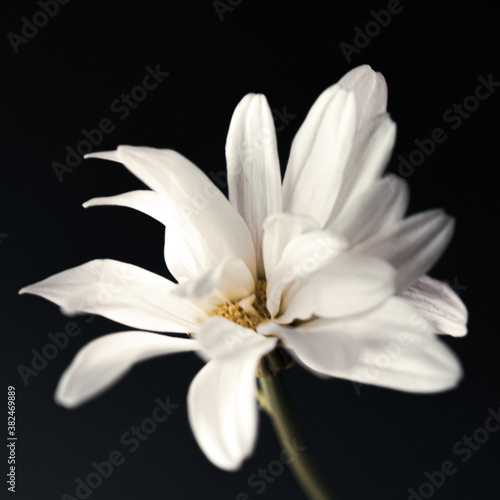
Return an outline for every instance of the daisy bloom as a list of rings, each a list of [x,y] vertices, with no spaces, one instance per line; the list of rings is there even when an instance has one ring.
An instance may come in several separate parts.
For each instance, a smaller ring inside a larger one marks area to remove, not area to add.
[[[386,111],[387,89],[383,76],[365,65],[354,69],[318,97],[294,139],[282,183],[272,115],[264,95],[249,94],[238,104],[231,121],[226,144],[228,200],[210,178],[184,157],[172,150],[120,145],[116,151],[93,153],[86,157],[120,162],[150,188],[88,201],[84,206],[117,205],[139,210],[165,225],[165,262],[177,283],[135,266],[112,260],[94,260],[24,288],[21,292],[39,295],[59,305],[65,314],[86,313],[98,314],[137,330],[110,334],[89,343],[79,352],[60,380],[54,399],[64,407],[75,407],[109,388],[136,363],[152,357],[194,350],[207,362],[190,385],[188,396],[189,421],[200,448],[215,465],[226,470],[236,470],[253,449],[258,425],[257,376],[268,383],[282,369],[296,362],[316,373],[411,392],[437,392],[455,387],[462,375],[458,359],[436,334],[466,335],[467,310],[451,287],[426,275],[447,246],[453,232],[454,220],[439,209],[405,217],[408,200],[408,185],[395,175],[382,175],[395,142],[395,125]]]

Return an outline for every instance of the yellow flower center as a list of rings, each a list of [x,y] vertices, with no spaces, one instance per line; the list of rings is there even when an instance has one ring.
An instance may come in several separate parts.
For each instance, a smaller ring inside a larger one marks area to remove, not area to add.
[[[270,314],[267,309],[266,304],[267,297],[266,292],[266,280],[258,280],[255,289],[255,298],[248,308],[244,309],[238,302],[231,302],[218,307],[213,310],[211,314],[228,319],[244,327],[256,331],[256,327],[260,324],[270,319]]]
[[[271,316],[266,306],[266,302],[267,298],[266,289],[267,284],[266,280],[258,280],[253,295],[238,302],[230,302],[218,307],[211,311],[212,315],[223,317],[244,327],[256,331],[258,325],[270,320]],[[295,364],[295,360],[290,356],[285,348],[284,348],[279,341],[275,349],[261,358],[257,372],[257,377],[265,377],[275,375],[285,368],[289,368]]]

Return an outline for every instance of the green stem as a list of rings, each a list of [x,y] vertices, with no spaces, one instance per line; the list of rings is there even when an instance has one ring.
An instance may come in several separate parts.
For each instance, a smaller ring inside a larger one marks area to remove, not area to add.
[[[262,408],[269,414],[276,432],[283,444],[288,450],[290,457],[293,457],[290,466],[297,480],[310,500],[335,500],[335,496],[327,482],[315,464],[308,450],[293,413],[293,409],[284,383],[280,373],[274,376],[259,377],[259,383],[260,387],[259,400]],[[291,444],[295,442],[295,447]]]

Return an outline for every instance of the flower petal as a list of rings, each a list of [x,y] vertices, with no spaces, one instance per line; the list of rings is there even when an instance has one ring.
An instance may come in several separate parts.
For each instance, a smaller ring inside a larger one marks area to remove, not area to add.
[[[356,134],[354,142],[344,174],[340,191],[326,226],[334,222],[336,218],[345,206],[356,200],[379,179],[390,158],[396,138],[396,126],[387,113],[375,117],[367,122],[361,130]]]
[[[268,278],[267,287],[267,307],[272,318],[279,312],[283,291],[288,288],[296,288],[306,281],[310,275],[317,272],[328,264],[347,248],[346,239],[330,231],[312,231],[300,235],[290,241],[283,250],[278,264]]]
[[[255,254],[252,239],[246,224],[221,192],[203,172],[181,155],[171,150],[163,150],[141,147],[121,146],[114,152],[93,153],[85,157],[111,159],[122,163],[152,189],[161,194],[170,206],[166,228],[167,241],[165,250],[167,265],[174,276],[180,281],[197,276],[217,266],[224,257],[233,255],[242,258],[255,277]]]
[[[284,293],[280,310],[282,314],[275,321],[285,324],[290,323],[295,320],[308,320],[314,315],[330,318],[338,318],[367,311],[379,305],[394,293],[395,269],[384,260],[348,253],[339,256],[327,265],[307,277],[296,285],[287,289]]]
[[[369,65],[362,65],[351,70],[343,77],[339,80],[338,85],[347,90],[354,91],[356,101],[357,129],[361,129],[369,119],[377,115],[385,112],[387,104],[387,87],[385,79],[381,73],[373,71]]]
[[[122,206],[134,209],[144,213],[157,220],[166,226],[165,251],[165,260],[170,272],[179,283],[190,279],[190,276],[195,276],[197,267],[196,256],[189,251],[185,251],[185,246],[186,242],[181,241],[177,241],[178,246],[182,247],[176,252],[175,238],[175,234],[180,232],[172,215],[179,211],[166,198],[155,191],[149,190],[139,190],[137,191],[129,192],[114,196],[94,198],[88,201],[83,204],[84,208],[107,205],[114,206]],[[168,236],[170,228],[170,233],[174,235],[171,239]]]
[[[178,338],[142,331],[128,331],[111,334],[101,337],[89,343],[80,350],[60,379],[55,395],[55,399],[57,403],[68,408],[73,408],[98,395],[120,380],[136,363],[158,356],[201,349],[198,342],[192,339]]]
[[[193,432],[202,450],[215,465],[225,470],[234,470],[239,468],[243,460],[251,454],[255,443],[258,420],[258,413],[256,401],[256,372],[260,358],[275,347],[276,339],[263,337],[254,332],[222,318],[212,318],[205,323],[198,335],[199,342],[212,358],[198,374],[191,384],[188,395],[188,415]]]
[[[308,216],[283,213],[278,213],[272,215],[267,218],[263,225],[264,232],[263,241],[263,250],[265,270],[267,277],[271,276],[281,257],[284,249],[289,242],[295,238],[305,233],[320,230],[320,225],[315,220]]]
[[[442,254],[452,236],[454,227],[454,220],[441,210],[430,210],[412,216],[403,220],[387,232],[380,233],[354,247],[354,251],[382,258],[386,260],[396,267],[397,271],[396,288],[397,293],[404,291],[431,268]]]
[[[340,188],[344,170],[350,154],[356,125],[356,106],[353,92],[347,91],[336,85],[326,90],[314,104],[294,139],[283,183],[283,205],[287,212],[312,215],[323,227],[330,215]]]
[[[435,324],[439,333],[443,333],[458,337],[466,335],[468,314],[465,305],[459,297],[448,284],[434,279],[428,276],[422,276],[417,282],[401,293],[401,296]]]
[[[461,376],[461,367],[455,355],[432,333],[433,325],[420,315],[419,312],[399,298],[393,297],[380,306],[367,314],[336,320],[318,319],[293,329],[269,323],[259,326],[259,332],[263,334],[277,333],[302,364],[315,372],[352,380],[357,382],[382,386],[412,392],[433,392],[446,390],[455,386]]]
[[[408,206],[409,194],[407,183],[403,180],[393,175],[389,175],[374,184],[372,188],[368,189],[356,198],[350,198],[351,203],[347,204],[328,228],[337,233],[346,237],[350,245],[354,245],[390,227],[401,220]]]
[[[159,193],[149,190],[138,190],[113,196],[105,197],[99,197],[91,199],[83,204],[84,208],[99,206],[121,206],[134,209],[146,214],[160,222],[165,226],[169,223],[171,206]]]
[[[254,292],[255,287],[255,283],[252,276],[245,263],[240,259],[236,257],[228,257],[214,269],[205,273],[199,277],[182,283],[176,287],[172,293],[177,296],[188,300],[204,310],[210,310],[226,302],[237,301],[250,295]]]
[[[125,325],[135,328],[169,332],[189,332],[206,318],[203,312],[186,301],[171,294],[176,285],[169,280],[136,266],[117,261],[107,259],[105,260],[94,260],[82,265],[62,272],[22,289],[19,293],[29,293],[43,297],[59,305],[65,314],[88,313],[101,315]]]
[[[247,94],[235,109],[229,129],[226,146],[226,151],[228,178],[229,200],[245,221],[251,233],[256,251],[258,276],[264,278],[264,268],[262,252],[263,223],[267,216],[282,210],[281,187],[281,176],[276,141],[276,136],[273,118],[266,99],[263,95]]]

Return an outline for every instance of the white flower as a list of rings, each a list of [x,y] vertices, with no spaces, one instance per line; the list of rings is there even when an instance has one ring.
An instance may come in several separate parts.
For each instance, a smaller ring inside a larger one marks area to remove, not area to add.
[[[123,146],[114,151],[87,155],[122,163],[151,189],[88,201],[84,206],[119,205],[138,209],[166,225],[165,260],[178,284],[134,266],[113,260],[96,260],[58,274],[21,290],[50,299],[70,314],[86,312],[101,315],[130,327],[157,332],[190,333],[190,339],[143,331],[127,331],[101,337],[84,347],[64,374],[56,391],[56,401],[67,407],[75,407],[113,385],[133,364],[151,357],[185,351],[196,351],[208,362],[192,381],[188,397],[189,419],[199,445],[214,464],[225,469],[236,469],[252,451],[257,429],[256,372],[261,358],[278,347],[286,347],[297,361],[317,373],[413,392],[441,391],[455,386],[461,375],[460,363],[435,334],[465,335],[467,312],[459,298],[447,285],[425,276],[447,245],[453,230],[453,220],[438,209],[404,218],[408,199],[406,182],[392,175],[381,177],[395,141],[395,126],[386,112],[386,86],[383,77],[364,65],[350,72],[318,98],[295,137],[282,186],[272,116],[264,96],[249,94],[238,104],[231,122],[226,147],[229,201],[203,172],[175,151]]]

